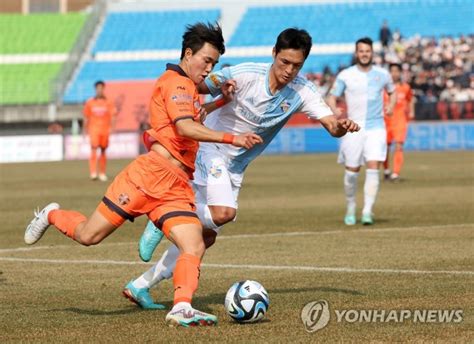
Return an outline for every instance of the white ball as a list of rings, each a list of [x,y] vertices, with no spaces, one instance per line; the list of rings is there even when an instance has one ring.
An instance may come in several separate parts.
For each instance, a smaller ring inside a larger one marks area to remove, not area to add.
[[[264,318],[269,306],[269,299],[268,294],[262,285],[255,281],[247,280],[245,281],[237,282],[232,285],[228,291],[225,298],[225,308],[228,315],[236,321],[242,323],[250,323],[259,321]]]

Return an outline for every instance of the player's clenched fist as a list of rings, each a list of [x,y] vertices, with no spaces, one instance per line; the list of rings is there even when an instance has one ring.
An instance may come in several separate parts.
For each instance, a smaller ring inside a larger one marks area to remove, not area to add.
[[[356,132],[360,130],[360,126],[356,123],[353,121],[349,119],[339,119],[338,122],[338,124],[348,132]]]
[[[232,143],[234,146],[241,147],[248,149],[252,148],[255,144],[259,144],[263,142],[262,138],[258,135],[252,132],[248,132],[243,134],[234,136],[234,139]]]

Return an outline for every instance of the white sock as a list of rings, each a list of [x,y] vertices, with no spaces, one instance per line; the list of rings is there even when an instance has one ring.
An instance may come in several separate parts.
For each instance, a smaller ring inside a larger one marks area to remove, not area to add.
[[[379,187],[379,169],[366,169],[366,175],[364,187],[364,205],[362,213],[364,215],[372,215],[372,209],[375,202]]]
[[[164,252],[160,260],[151,268],[135,280],[132,283],[135,288],[150,288],[162,281],[162,280],[171,278],[176,264],[176,261],[180,253],[178,248],[174,245],[171,245],[168,250]]]
[[[344,188],[346,197],[347,205],[347,214],[355,214],[356,206],[357,179],[359,174],[358,172],[348,171],[350,170],[345,170],[344,181]]]

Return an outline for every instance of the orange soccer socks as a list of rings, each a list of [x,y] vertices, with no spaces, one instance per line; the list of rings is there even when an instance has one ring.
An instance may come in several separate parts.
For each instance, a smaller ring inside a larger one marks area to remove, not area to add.
[[[106,173],[106,164],[107,162],[105,150],[100,153],[99,160],[99,174],[101,174],[105,175]]]
[[[89,169],[91,178],[96,178],[97,176],[97,155],[96,150],[95,148],[91,148],[91,151],[89,161]]]
[[[86,217],[77,211],[63,210],[57,209],[59,210],[53,210],[49,212],[48,217],[48,222],[52,225],[59,229],[62,233],[71,238],[75,241],[75,231],[77,227],[80,223],[84,222],[88,219]]]
[[[400,175],[400,172],[402,168],[404,160],[404,154],[403,149],[396,149],[394,153],[393,164],[393,173],[397,175]]]
[[[185,253],[179,256],[176,262],[176,267],[175,267],[173,280],[174,286],[174,304],[181,302],[191,303],[192,297],[198,286],[198,282],[200,271],[200,258],[191,254]]]

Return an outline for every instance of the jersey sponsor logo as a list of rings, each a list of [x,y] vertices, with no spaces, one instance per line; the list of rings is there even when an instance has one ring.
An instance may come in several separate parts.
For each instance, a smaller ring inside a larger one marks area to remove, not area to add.
[[[176,87],[178,90],[182,90],[185,91],[187,89],[183,86],[178,86]]]
[[[187,94],[173,94],[171,97],[172,100],[177,103],[178,102],[190,102],[194,99],[193,98],[191,95]]]

